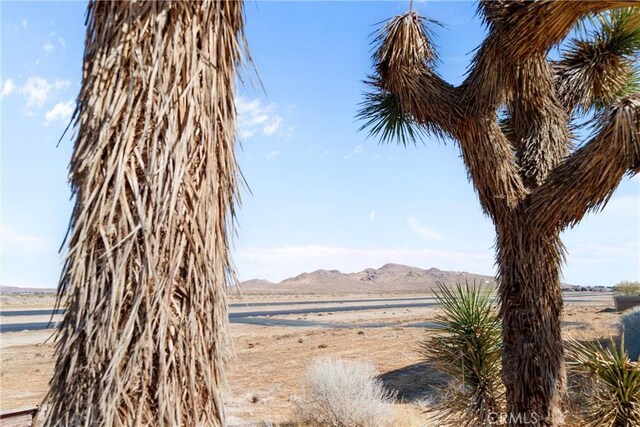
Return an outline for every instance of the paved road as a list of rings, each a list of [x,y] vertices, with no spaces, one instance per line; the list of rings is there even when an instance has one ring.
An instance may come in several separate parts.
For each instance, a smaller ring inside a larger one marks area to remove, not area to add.
[[[64,313],[64,309],[50,310],[52,309],[38,309],[36,310],[6,310],[0,311],[0,317],[23,316],[29,316],[56,315]]]
[[[273,325],[279,321],[285,319],[271,319],[270,317],[276,316],[313,314],[317,313],[374,310],[386,310],[408,308],[416,308],[427,307],[436,305],[435,301],[431,298],[421,298],[425,302],[399,303],[394,304],[390,302],[398,300],[389,299],[387,304],[377,304],[350,306],[324,307],[309,307],[297,309],[271,310],[266,310],[229,313],[229,319],[231,323],[241,323],[266,326]],[[39,322],[35,323],[0,324],[0,333],[5,332],[14,332],[28,330],[37,330],[55,328],[58,322]],[[323,327],[324,323],[318,322],[308,322],[302,321],[296,326],[314,326]],[[52,310],[45,313],[40,313],[41,310],[32,310],[39,315],[52,313]],[[294,326],[295,321],[287,326]],[[378,300],[363,300],[366,301],[380,301]],[[331,323],[327,323],[327,325],[336,325]],[[356,300],[362,302],[362,300]]]
[[[0,324],[0,333],[11,332],[16,332],[34,330],[52,329],[56,327],[58,323],[56,322],[37,322],[33,323],[27,323],[5,324]]]
[[[360,303],[391,302],[396,301],[420,301],[424,300],[433,301],[434,297],[414,297],[406,298],[401,297],[397,298],[363,299],[320,300],[304,301],[291,301],[261,302],[231,303],[228,307],[235,308],[254,307],[287,306],[324,305],[333,304]],[[26,316],[63,314],[65,309],[59,309],[55,311],[48,309],[41,309],[37,310],[0,310],[0,317],[11,316]]]
[[[435,306],[436,302],[433,297],[416,297],[408,298],[365,299],[361,300],[336,300],[283,302],[233,303],[230,307],[239,307],[300,306],[323,305],[338,304],[338,306],[322,307],[306,307],[293,309],[273,310],[261,310],[229,313],[229,319],[231,323],[247,324],[263,326],[276,326],[338,328],[360,327],[364,328],[398,326],[398,323],[341,324],[298,319],[284,319],[272,318],[276,316],[300,315],[320,313],[374,310],[387,310],[409,308],[419,308]],[[33,330],[51,329],[57,327],[57,322],[30,322],[32,323],[0,324],[0,333]],[[565,297],[565,302],[580,303],[602,303],[612,301],[611,295],[602,295],[602,297],[593,295],[570,294]],[[26,311],[0,311],[0,317],[7,316],[21,316],[62,314],[64,310],[31,310]],[[430,326],[422,321],[414,324],[406,324],[401,326],[412,327],[425,327]],[[355,302],[368,305],[341,305]],[[383,304],[374,303],[387,302]]]

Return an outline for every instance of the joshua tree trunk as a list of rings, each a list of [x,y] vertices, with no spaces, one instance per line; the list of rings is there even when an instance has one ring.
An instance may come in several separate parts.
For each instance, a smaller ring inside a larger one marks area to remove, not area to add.
[[[510,425],[558,425],[561,421],[559,405],[564,373],[561,331],[562,297],[559,277],[564,254],[560,231],[579,222],[588,211],[603,207],[625,174],[633,175],[640,170],[640,97],[637,84],[637,55],[640,48],[640,9],[628,8],[605,14],[591,40],[572,40],[560,61],[549,61],[547,51],[564,40],[576,23],[586,15],[639,4],[635,1],[491,1],[480,1],[480,11],[490,31],[477,52],[466,80],[457,88],[442,80],[433,69],[437,57],[428,36],[427,20],[410,11],[389,21],[376,39],[375,73],[370,82],[375,91],[367,95],[360,116],[367,121],[364,126],[385,139],[398,138],[404,145],[427,133],[456,140],[484,211],[493,220],[496,229],[498,276],[503,332],[503,375],[507,400],[507,420]],[[575,151],[569,129],[573,116],[598,107],[597,126],[592,138]]]
[[[501,311],[503,334],[503,376],[508,404],[506,414],[511,424],[517,424],[518,419],[524,423],[528,421],[534,425],[538,422],[558,415],[553,413],[559,402],[559,392],[563,383],[563,349],[560,326],[563,303],[559,279],[562,245],[557,232],[542,234],[531,229],[525,216],[514,215],[513,221],[497,232],[498,259],[500,286]]]
[[[134,425],[187,426],[219,426],[224,419],[221,391],[228,348],[225,285],[234,277],[229,255],[228,232],[236,202],[235,119],[234,93],[236,64],[240,61],[243,24],[242,2],[217,0],[213,1],[98,1],[89,3],[82,86],[74,116],[77,134],[70,166],[70,178],[75,199],[68,237],[68,253],[61,278],[58,297],[66,309],[57,337],[57,360],[48,398],[47,426],[125,426]]]

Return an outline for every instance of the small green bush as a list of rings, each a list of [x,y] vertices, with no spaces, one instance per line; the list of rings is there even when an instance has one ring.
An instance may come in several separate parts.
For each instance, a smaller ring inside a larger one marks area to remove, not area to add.
[[[623,281],[616,284],[613,288],[614,292],[621,295],[640,296],[640,282]]]

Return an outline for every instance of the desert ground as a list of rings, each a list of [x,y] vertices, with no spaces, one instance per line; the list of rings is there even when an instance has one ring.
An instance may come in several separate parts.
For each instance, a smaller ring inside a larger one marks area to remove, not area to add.
[[[423,325],[434,319],[439,309],[429,294],[369,295],[280,295],[276,297],[244,295],[231,298],[231,333],[233,340],[235,359],[228,373],[228,389],[226,393],[227,418],[230,426],[255,426],[294,423],[294,402],[303,392],[306,371],[310,361],[317,357],[334,357],[371,362],[375,365],[387,387],[399,392],[395,407],[397,426],[420,426],[431,425],[428,414],[429,400],[442,384],[442,376],[432,369],[423,365],[416,349],[418,342],[428,338],[429,334]],[[0,333],[0,414],[35,406],[44,399],[54,366],[54,346],[53,329]],[[564,337],[600,338],[615,334],[619,315],[611,309],[613,302],[611,294],[574,292],[565,295]],[[25,296],[3,295],[0,299],[0,311],[53,308],[53,296]],[[2,324],[49,321],[49,316],[28,316],[2,317]],[[249,319],[261,318],[268,325],[240,323],[251,310],[260,314]],[[356,310],[338,311],[341,307],[357,307]],[[270,316],[266,311],[279,312]],[[310,308],[313,312],[301,313]]]

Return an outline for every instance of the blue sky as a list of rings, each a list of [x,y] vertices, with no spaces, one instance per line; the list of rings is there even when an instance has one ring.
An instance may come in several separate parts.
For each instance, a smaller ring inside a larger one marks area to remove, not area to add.
[[[351,272],[392,262],[422,267],[490,274],[494,273],[493,226],[482,214],[454,142],[429,141],[416,147],[384,146],[357,129],[362,125],[354,119],[365,87],[362,81],[370,71],[370,34],[377,28],[376,24],[406,10],[408,2],[258,2],[247,3],[247,37],[266,92],[249,84],[239,88],[240,142],[237,156],[252,193],[243,190],[233,255],[241,279],[264,278],[276,281],[306,271],[327,268]],[[67,166],[72,147],[72,131],[56,146],[66,125],[80,84],[84,31],[85,2],[1,2],[1,10],[1,212],[1,285],[55,287],[61,266],[60,248],[72,206],[67,180]],[[603,212],[590,216],[563,236],[569,253],[563,279],[574,284],[611,284],[621,280],[640,280],[640,178],[625,179]],[[471,2],[416,2],[419,12],[443,22],[435,40],[442,62],[438,71],[451,83],[461,82],[473,50],[485,35]]]

